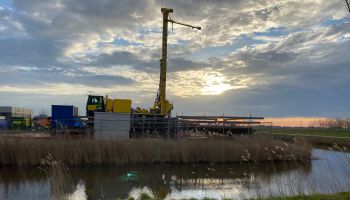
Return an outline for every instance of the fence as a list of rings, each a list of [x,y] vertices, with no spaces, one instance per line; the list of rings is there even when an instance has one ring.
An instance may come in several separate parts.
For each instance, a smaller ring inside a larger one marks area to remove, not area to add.
[[[21,132],[41,132],[59,134],[95,134],[96,137],[101,138],[108,138],[115,137],[119,138],[140,137],[163,137],[167,138],[172,137],[178,137],[187,136],[190,134],[195,132],[201,134],[207,135],[212,133],[224,135],[241,134],[251,134],[255,132],[267,132],[271,133],[272,127],[272,123],[261,123],[262,117],[256,117],[218,116],[177,116],[172,118],[156,115],[134,114],[124,113],[102,113],[96,112],[94,118],[82,118],[54,120],[48,120],[44,123],[36,123],[37,121],[33,119],[33,127],[29,130],[24,130]],[[21,131],[16,131],[17,133]]]
[[[177,116],[179,124],[180,130],[195,130],[206,133],[210,133],[212,132],[225,135],[240,134],[250,134],[254,132],[254,127],[260,126],[263,124],[259,121],[265,118],[260,117],[256,117],[248,116],[250,117],[230,116]]]

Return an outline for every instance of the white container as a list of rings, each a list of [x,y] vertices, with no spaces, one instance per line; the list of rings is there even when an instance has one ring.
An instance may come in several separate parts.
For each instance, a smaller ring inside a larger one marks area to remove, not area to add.
[[[30,109],[17,107],[7,106],[0,106],[0,114],[3,115],[10,117],[16,117],[31,118],[32,114],[32,110]]]
[[[130,123],[130,113],[117,113],[99,112],[95,112],[94,115],[94,137],[100,139],[129,139]]]

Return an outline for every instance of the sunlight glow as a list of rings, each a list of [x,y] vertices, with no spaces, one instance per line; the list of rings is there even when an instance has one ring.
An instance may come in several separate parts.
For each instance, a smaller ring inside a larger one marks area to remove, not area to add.
[[[224,76],[220,73],[216,73],[214,74],[210,74],[207,78],[206,76],[206,81],[204,85],[201,90],[201,93],[205,95],[219,95],[226,91],[234,88],[232,85],[228,84]]]

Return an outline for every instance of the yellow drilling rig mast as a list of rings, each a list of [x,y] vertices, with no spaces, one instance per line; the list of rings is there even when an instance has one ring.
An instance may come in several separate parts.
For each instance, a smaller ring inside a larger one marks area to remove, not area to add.
[[[166,84],[167,62],[167,47],[168,27],[168,23],[177,24],[193,28],[194,29],[201,30],[201,27],[198,27],[176,21],[170,18],[170,13],[173,13],[173,9],[169,8],[160,8],[163,15],[163,22],[162,45],[162,49],[160,63],[160,74],[159,87],[156,98],[152,107],[148,110],[146,109],[136,108],[135,113],[143,115],[146,114],[165,116],[170,116],[173,108],[173,104],[168,100],[166,98]],[[89,95],[86,108],[88,117],[93,118],[95,112],[131,112],[131,100],[127,99],[109,99],[106,95],[106,98],[102,96]]]
[[[173,13],[173,9],[169,8],[161,8],[161,11],[163,15],[163,23],[162,44],[162,49],[160,63],[160,72],[159,89],[157,93],[157,96],[155,100],[154,105],[150,110],[151,114],[152,113],[163,115],[165,116],[168,115],[169,117],[173,108],[173,104],[168,100],[166,98],[166,84],[167,62],[167,47],[168,27],[168,23],[177,24],[193,28],[194,29],[201,30],[201,27],[189,25],[184,23],[178,22],[170,18],[170,13]]]

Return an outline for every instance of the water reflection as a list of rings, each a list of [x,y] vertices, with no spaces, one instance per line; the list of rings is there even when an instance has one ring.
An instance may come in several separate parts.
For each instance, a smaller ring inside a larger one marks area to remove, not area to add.
[[[84,200],[88,199],[88,197],[86,193],[86,190],[85,185],[83,181],[80,181],[77,185],[75,190],[72,193],[65,195],[66,196],[62,199],[75,200]]]
[[[137,198],[143,193],[161,198],[170,199],[211,198],[216,199],[231,198],[235,199],[254,198],[269,196],[291,195],[303,193],[305,194],[318,192],[327,193],[350,190],[350,154],[333,152],[324,150],[313,150],[313,156],[320,158],[307,165],[281,163],[277,164],[235,164],[225,165],[221,164],[191,165],[172,165],[168,164],[142,165],[123,167],[102,167],[71,169],[72,179],[77,188],[69,194],[63,195],[68,199],[113,199],[120,198],[125,199],[130,196]],[[51,194],[50,187],[51,182],[37,169],[0,169],[0,199],[49,199]]]

